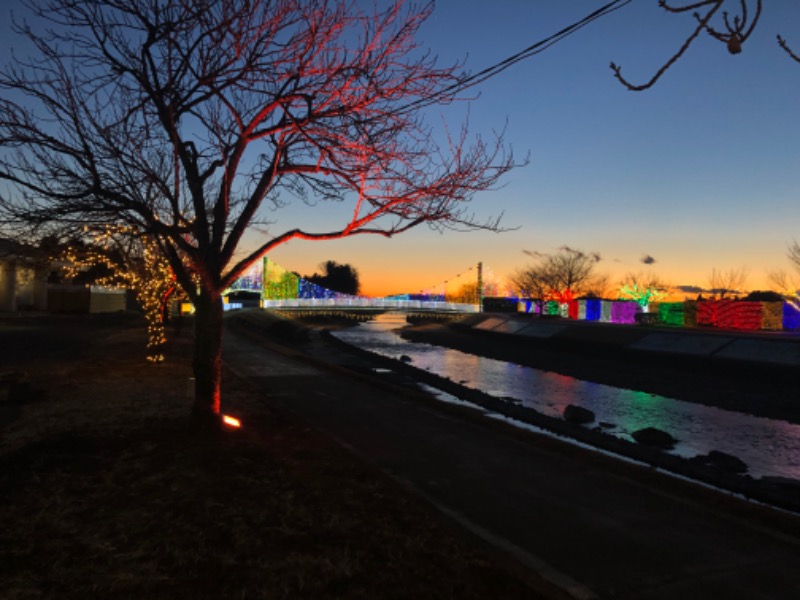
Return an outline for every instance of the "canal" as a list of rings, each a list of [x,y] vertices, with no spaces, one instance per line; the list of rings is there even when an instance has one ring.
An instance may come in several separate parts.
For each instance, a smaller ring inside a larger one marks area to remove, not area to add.
[[[568,404],[577,405],[592,411],[607,433],[631,441],[633,432],[648,427],[654,427],[667,432],[679,440],[670,452],[682,457],[689,458],[716,450],[736,456],[746,463],[752,477],[773,476],[800,479],[800,426],[780,420],[757,417],[713,407],[705,406],[635,390],[614,387],[432,345],[409,342],[395,332],[406,325],[405,316],[397,313],[386,313],[355,327],[335,332],[335,336],[343,342],[389,358],[409,360],[413,366],[446,378],[463,386],[481,391],[494,397],[521,404],[547,416],[560,417]]]

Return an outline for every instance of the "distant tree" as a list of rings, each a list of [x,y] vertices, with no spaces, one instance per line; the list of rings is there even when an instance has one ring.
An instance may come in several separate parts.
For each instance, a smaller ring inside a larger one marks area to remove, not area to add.
[[[525,298],[538,299],[543,299],[549,291],[550,287],[547,283],[547,279],[541,264],[532,264],[527,267],[517,268],[509,277],[510,286],[518,296]]]
[[[519,269],[512,274],[511,279],[512,284],[521,295],[539,300],[552,299],[563,301],[587,294],[605,286],[602,275],[596,274],[596,268],[601,259],[598,253],[587,253],[563,245],[556,253],[548,254],[526,252],[535,261],[527,267]]]
[[[304,276],[303,279],[330,290],[346,294],[355,295],[359,295],[360,287],[359,275],[357,269],[348,264],[340,264],[334,261],[330,260],[319,265],[322,274],[315,273],[309,276]]]
[[[719,270],[714,268],[708,278],[709,292],[722,300],[730,295],[737,296],[743,293],[748,277],[747,269],[742,267],[728,270]]]
[[[800,289],[800,280],[792,276],[783,269],[778,269],[768,272],[768,278],[774,287],[785,297],[795,299]],[[788,247],[787,256],[796,273],[800,276],[800,245],[796,240]]]
[[[645,310],[649,303],[659,301],[667,296],[668,285],[663,282],[657,275],[651,273],[639,272],[637,273],[627,273],[620,283],[619,296],[623,298],[635,301]]]
[[[611,285],[611,281],[608,274],[596,273],[591,278],[586,284],[578,298],[593,298],[600,299],[609,297]]]
[[[467,304],[478,304],[481,299],[481,292],[477,281],[463,284],[454,291],[445,295],[445,301],[447,302]]]
[[[781,302],[785,297],[779,292],[768,290],[756,290],[749,293],[742,299],[746,301],[761,302]]]
[[[788,247],[787,255],[792,265],[799,274],[800,272],[800,245],[797,241],[793,241],[793,243]]]
[[[689,14],[695,20],[695,28],[678,49],[655,73],[647,82],[637,85],[631,83],[622,76],[620,67],[612,62],[610,66],[616,78],[629,90],[638,91],[649,89],[683,56],[695,40],[704,32],[714,39],[724,44],[731,55],[742,53],[744,44],[756,27],[762,12],[762,0],[688,0],[672,2],[668,0],[659,0],[659,6],[668,12],[674,14]],[[785,39],[777,35],[778,44],[792,60],[800,63],[800,55],[794,52]],[[723,10],[729,6],[732,10]]]
[[[15,28],[29,41],[30,58],[20,51],[0,73],[0,136],[4,149],[0,156],[0,223],[16,229],[29,227],[31,237],[90,225],[114,223],[136,227],[157,245],[196,309],[193,366],[196,384],[194,414],[219,422],[223,319],[222,293],[256,260],[289,240],[327,240],[359,235],[392,236],[424,224],[437,229],[500,229],[498,219],[477,220],[466,205],[476,193],[492,188],[515,164],[500,134],[471,143],[466,129],[434,136],[421,108],[453,102],[467,77],[460,65],[440,66],[433,55],[420,51],[415,37],[435,6],[398,0],[374,3],[345,0],[213,0],[26,0],[35,18]],[[270,235],[262,235],[255,246],[242,253],[244,234],[271,219],[270,209],[284,206],[294,199],[310,211]],[[321,218],[332,202],[352,204],[342,221]],[[314,229],[311,223],[326,223],[323,230]]]

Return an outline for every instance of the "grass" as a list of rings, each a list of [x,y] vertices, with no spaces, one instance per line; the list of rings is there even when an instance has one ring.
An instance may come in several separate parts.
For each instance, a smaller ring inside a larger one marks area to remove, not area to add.
[[[189,402],[186,397],[190,347],[186,332],[170,344],[168,363],[156,366],[145,364],[143,322],[127,316],[100,318],[29,318],[0,320],[0,360],[5,369],[19,371],[44,394],[27,402],[0,404],[0,589],[4,598],[539,598],[512,570],[475,545],[400,486],[314,430],[271,407],[258,392],[227,375],[224,399],[233,412],[245,416],[246,428],[216,435],[200,434],[189,426]]]

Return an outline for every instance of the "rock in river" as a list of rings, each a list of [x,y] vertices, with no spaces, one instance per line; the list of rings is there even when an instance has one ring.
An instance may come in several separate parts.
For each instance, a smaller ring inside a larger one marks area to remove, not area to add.
[[[693,458],[692,460],[699,463],[716,468],[720,470],[732,473],[744,473],[748,471],[748,465],[737,457],[727,453],[715,450],[713,450],[706,455],[700,455]]]
[[[673,447],[677,441],[672,435],[659,429],[652,427],[649,427],[635,431],[630,435],[639,443],[644,445],[657,447],[667,449]]]
[[[573,423],[582,424],[592,423],[595,419],[595,415],[591,410],[575,405],[570,404],[566,406],[563,412],[563,417],[565,421]]]

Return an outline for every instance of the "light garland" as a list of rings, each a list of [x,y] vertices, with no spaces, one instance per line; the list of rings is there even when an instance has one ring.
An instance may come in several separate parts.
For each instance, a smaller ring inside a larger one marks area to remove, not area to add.
[[[131,289],[143,310],[147,324],[146,359],[154,364],[165,360],[163,350],[167,341],[164,324],[164,314],[166,303],[177,287],[175,276],[165,257],[161,253],[153,240],[140,234],[133,228],[125,226],[109,226],[93,233],[92,244],[96,248],[83,253],[71,247],[61,256],[66,263],[64,269],[68,277],[74,277],[85,269],[98,266],[109,270],[111,274],[97,278],[96,285]]]
[[[651,286],[640,286],[636,283],[629,285],[624,285],[620,290],[620,298],[632,300],[638,304],[644,312],[648,312],[648,305],[652,302],[657,302],[669,296],[666,292]]]

